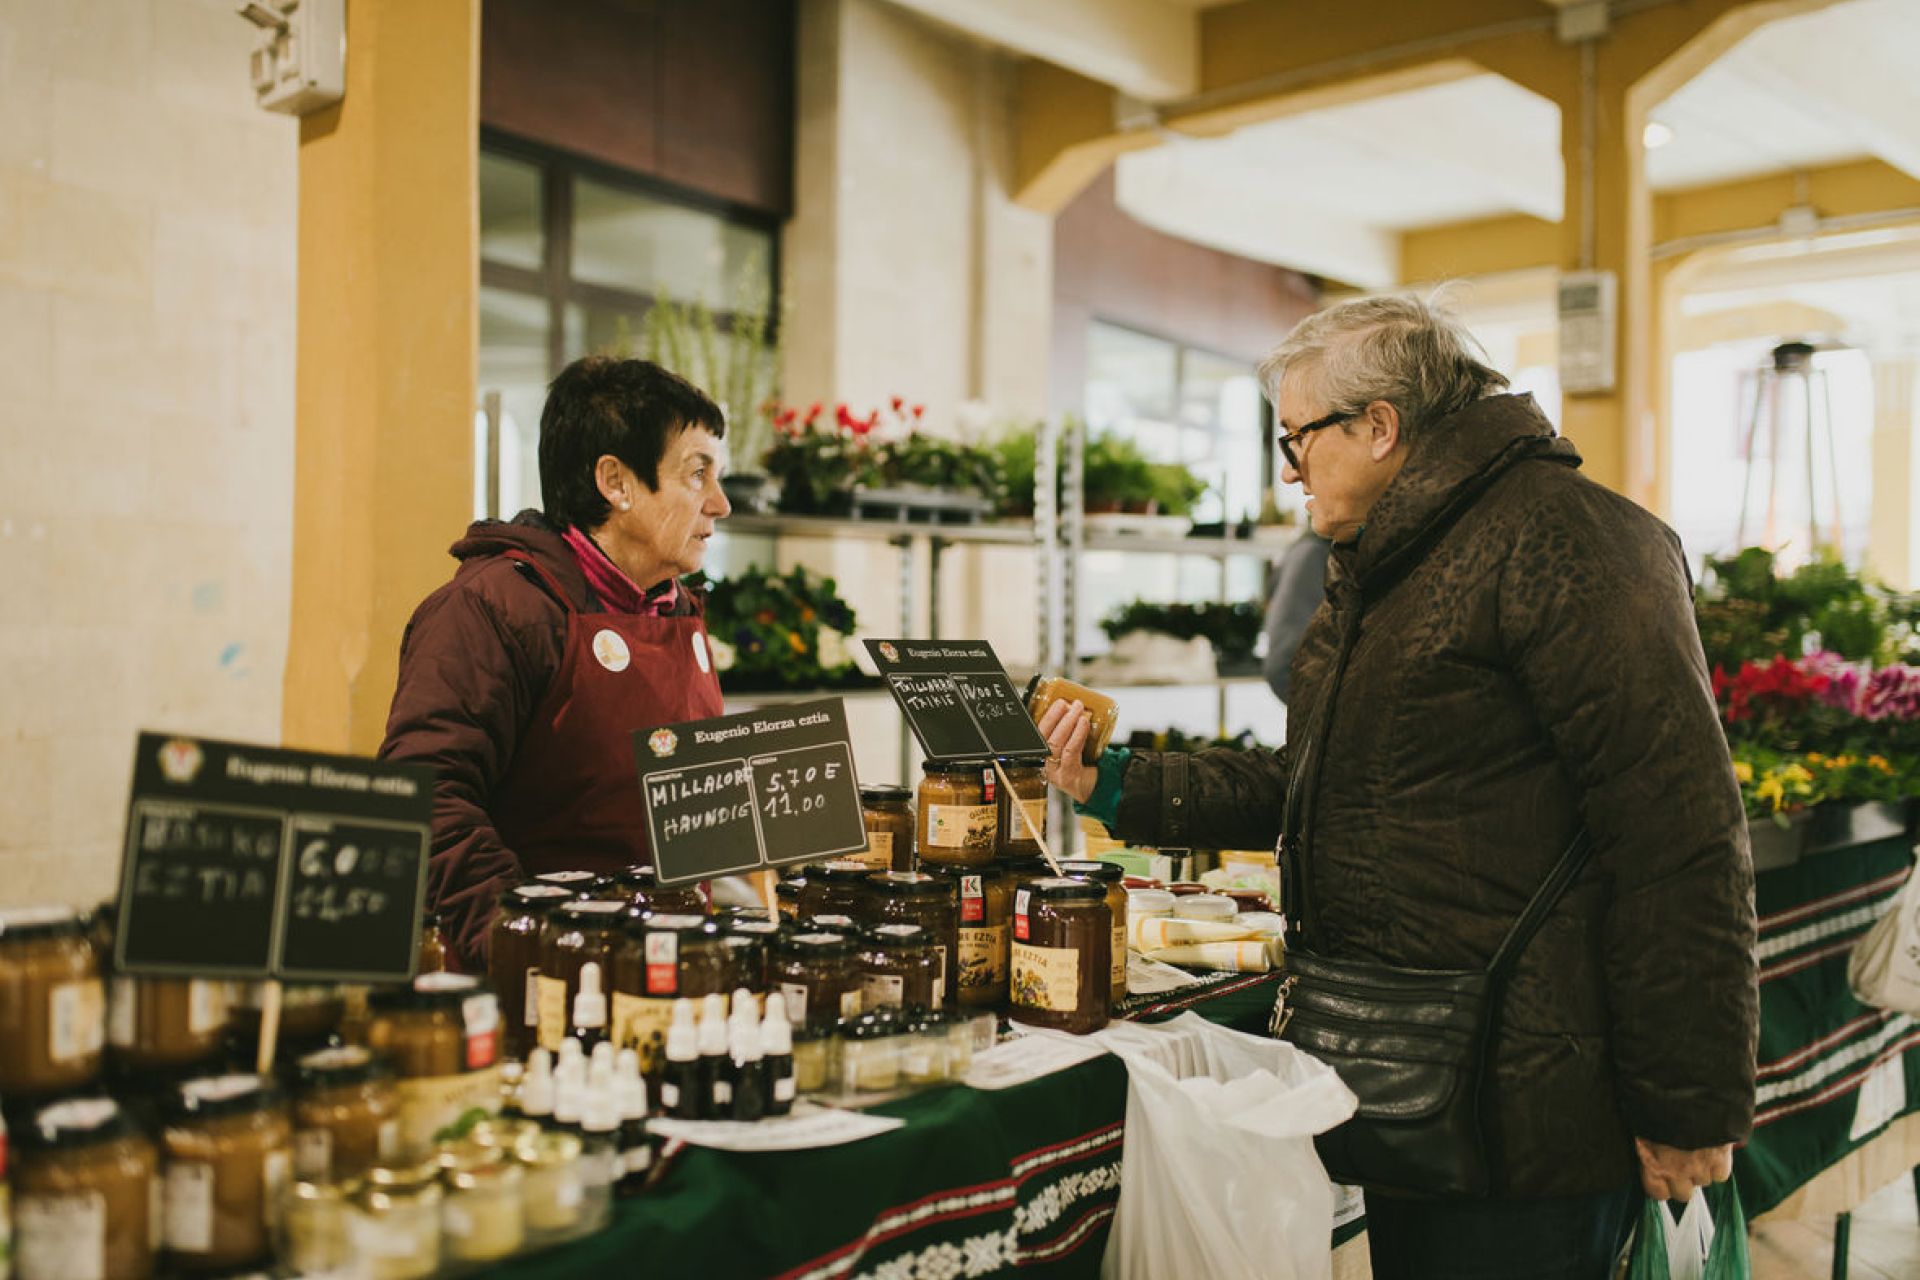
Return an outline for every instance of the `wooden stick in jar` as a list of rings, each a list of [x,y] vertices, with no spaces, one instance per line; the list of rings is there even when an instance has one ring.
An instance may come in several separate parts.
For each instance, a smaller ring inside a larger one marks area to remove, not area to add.
[[[755,877],[759,885],[766,910],[770,919],[776,921],[780,919],[777,902],[776,886],[777,876],[773,869],[768,868],[756,873]]]
[[[278,980],[269,980],[265,984],[262,997],[259,1039],[256,1064],[258,1073],[263,1076],[269,1075],[273,1070],[281,1010],[282,987]]]
[[[1009,809],[1020,814],[1020,821],[1039,848],[1045,860],[1056,877],[1062,875],[1060,864],[1050,849],[1042,832],[1036,828],[1028,815],[1000,761],[996,758],[993,766],[1009,796]]]

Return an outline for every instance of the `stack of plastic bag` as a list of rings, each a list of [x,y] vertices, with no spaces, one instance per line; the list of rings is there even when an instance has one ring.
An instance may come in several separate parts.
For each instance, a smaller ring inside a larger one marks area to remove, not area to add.
[[[1313,1137],[1351,1117],[1356,1099],[1330,1068],[1284,1042],[1233,1032],[1190,1013],[1156,1026],[1117,1022],[1094,1036],[1126,1063],[1130,1077],[1120,1199],[1101,1273],[1110,1278],[1207,1277],[1211,1280],[1329,1280],[1335,1193],[1313,1146]]]

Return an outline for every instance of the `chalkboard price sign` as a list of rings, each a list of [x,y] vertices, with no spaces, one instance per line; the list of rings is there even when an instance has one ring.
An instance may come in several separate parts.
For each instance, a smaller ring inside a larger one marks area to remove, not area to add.
[[[867,841],[842,702],[835,698],[641,730],[633,738],[656,872],[662,884],[675,884],[827,857],[864,848]]]
[[[865,640],[865,644],[929,760],[1045,752],[1047,748],[1000,661],[986,641]]]
[[[186,974],[299,980],[377,982],[406,980],[413,971],[430,838],[432,772],[416,766],[142,732],[138,739],[119,894],[115,963],[129,974]]]

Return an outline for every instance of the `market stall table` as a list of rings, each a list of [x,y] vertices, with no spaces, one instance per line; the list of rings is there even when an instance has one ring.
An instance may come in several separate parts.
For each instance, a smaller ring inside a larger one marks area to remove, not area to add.
[[[747,1156],[692,1146],[680,1149],[651,1191],[616,1206],[613,1226],[595,1238],[496,1270],[495,1275],[531,1279],[613,1273],[640,1264],[659,1274],[820,1278],[858,1275],[976,1277],[1020,1268],[1022,1274],[1053,1277],[1097,1276],[1118,1194],[1128,1078],[1119,1059],[1104,1054],[1031,1082],[991,1092],[945,1087],[871,1108],[907,1121],[903,1128],[842,1147]],[[1157,1022],[1189,1009],[1241,1031],[1263,1029],[1278,978],[1271,975],[1212,975],[1198,987],[1129,1001],[1126,1014]]]

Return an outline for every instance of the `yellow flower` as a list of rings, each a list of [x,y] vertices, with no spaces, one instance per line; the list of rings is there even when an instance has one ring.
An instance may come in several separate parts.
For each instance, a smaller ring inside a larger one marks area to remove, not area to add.
[[[1882,756],[1876,754],[1868,757],[1867,762],[1870,766],[1883,772],[1890,773],[1894,771],[1890,762]]]
[[[1742,760],[1735,760],[1732,765],[1738,782],[1742,784],[1750,784],[1753,780],[1753,769],[1750,762]]]
[[[1813,780],[1812,775],[1805,767],[1798,764],[1788,764],[1782,771],[1782,776],[1788,781],[1800,784],[1810,784]]]
[[[795,654],[802,655],[806,654],[806,643],[799,633],[794,631],[788,631],[787,636],[789,644]]]
[[[1768,801],[1774,811],[1778,811],[1783,808],[1785,803],[1784,786],[1779,777],[1767,777],[1756,789],[1757,798]]]

